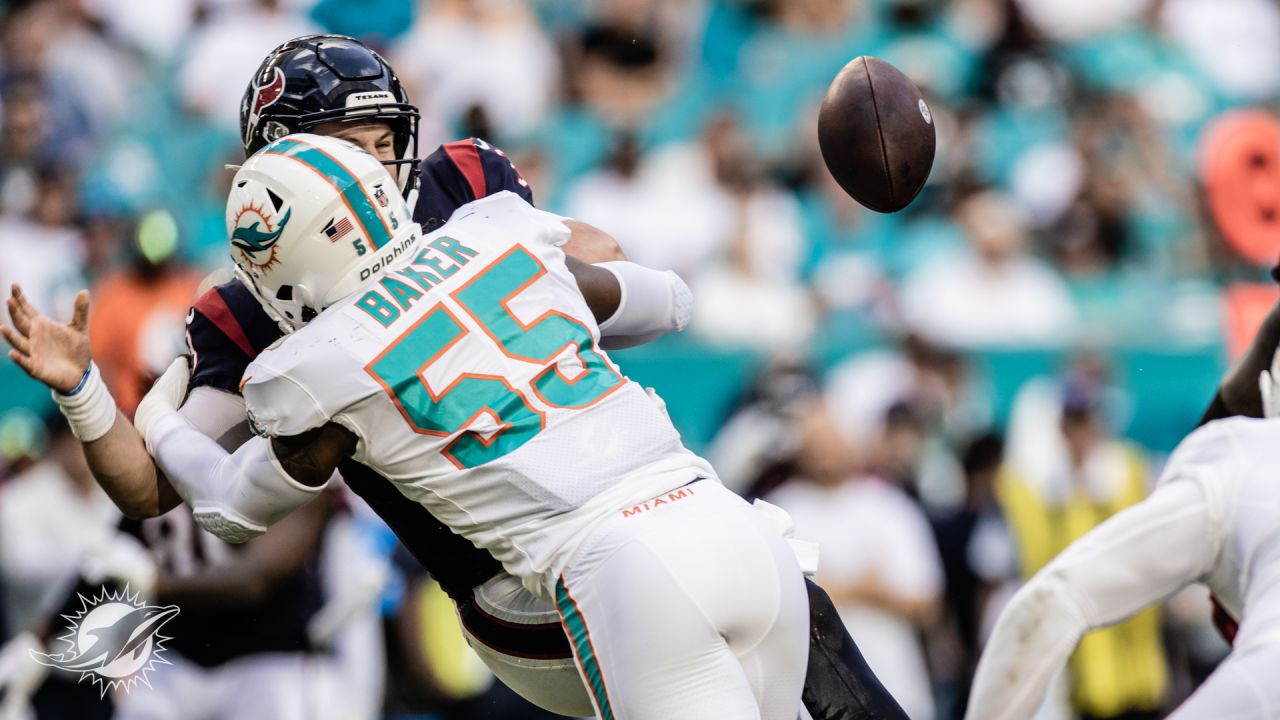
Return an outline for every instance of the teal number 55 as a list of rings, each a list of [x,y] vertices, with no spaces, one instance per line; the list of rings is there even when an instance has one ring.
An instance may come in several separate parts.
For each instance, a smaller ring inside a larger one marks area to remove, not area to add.
[[[527,443],[545,427],[545,414],[532,405],[523,390],[512,385],[507,377],[465,372],[443,390],[428,387],[422,373],[470,331],[444,304],[437,305],[396,338],[365,370],[381,384],[408,423],[420,434],[450,436],[487,413],[501,428],[487,438],[473,431],[462,432],[443,452],[458,468],[471,468],[502,457]],[[602,399],[625,382],[595,349],[588,327],[562,312],[550,309],[528,324],[522,323],[511,311],[508,303],[548,271],[522,246],[516,246],[451,294],[506,357],[541,367],[526,388],[548,407],[585,408]],[[557,366],[566,349],[572,349],[583,367],[568,375]]]

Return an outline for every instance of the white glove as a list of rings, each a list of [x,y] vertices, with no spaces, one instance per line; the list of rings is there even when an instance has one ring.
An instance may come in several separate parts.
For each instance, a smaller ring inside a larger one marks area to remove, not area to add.
[[[157,566],[148,551],[133,537],[124,533],[114,532],[111,536],[91,545],[81,561],[81,575],[91,585],[100,585],[110,580],[127,586],[130,591],[138,593],[145,598],[150,598],[157,578]]]
[[[3,700],[0,700],[0,720],[9,720],[34,716],[29,713],[29,699],[41,685],[48,672],[48,667],[38,662],[30,656],[29,650],[42,654],[46,648],[39,638],[30,632],[22,632],[0,648],[0,689],[3,689]]]
[[[153,421],[168,411],[176,411],[182,404],[186,397],[190,375],[190,367],[186,356],[180,356],[173,361],[166,370],[157,380],[138,405],[134,417],[134,425],[145,440],[147,436],[147,432]]]
[[[1264,418],[1274,418],[1280,415],[1280,348],[1277,348],[1272,361],[1270,369],[1261,371],[1259,375],[1259,387]]]

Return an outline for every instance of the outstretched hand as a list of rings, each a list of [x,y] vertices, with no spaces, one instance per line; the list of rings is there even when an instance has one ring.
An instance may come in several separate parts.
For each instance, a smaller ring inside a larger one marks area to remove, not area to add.
[[[88,290],[82,290],[75,296],[72,320],[67,324],[57,323],[32,306],[18,285],[14,284],[7,305],[13,326],[0,326],[0,334],[13,347],[7,355],[30,376],[59,392],[68,393],[77,386],[91,363],[91,351],[88,328],[89,296]]]

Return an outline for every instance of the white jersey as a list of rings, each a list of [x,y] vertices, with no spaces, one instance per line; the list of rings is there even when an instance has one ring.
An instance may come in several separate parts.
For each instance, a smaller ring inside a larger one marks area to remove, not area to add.
[[[1208,503],[1211,530],[1201,550],[1189,554],[1211,557],[1211,571],[1198,579],[1208,585],[1225,609],[1241,622],[1235,645],[1241,652],[1255,645],[1280,643],[1280,481],[1280,419],[1231,418],[1210,423],[1186,438],[1171,457],[1159,485],[1187,481],[1197,484]]]
[[[388,263],[364,287],[261,355],[247,369],[241,386],[254,426],[267,436],[292,436],[334,421],[359,436],[355,459],[379,472],[457,532],[488,550],[533,591],[546,597],[577,542],[606,514],[638,504],[713,471],[707,463],[684,448],[672,424],[639,385],[626,379],[599,346],[599,330],[560,249],[570,234],[562,218],[533,208],[513,193],[503,192],[461,207],[446,225],[407,248],[387,249]]]

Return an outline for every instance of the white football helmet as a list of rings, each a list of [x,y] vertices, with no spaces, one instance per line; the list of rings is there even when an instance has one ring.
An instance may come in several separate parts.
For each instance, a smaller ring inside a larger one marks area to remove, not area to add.
[[[378,160],[358,147],[336,138],[307,134],[291,134],[272,143],[248,159],[236,173],[226,207],[227,232],[236,276],[256,295],[269,315],[287,332],[296,330],[330,305],[348,295],[396,259],[410,253],[421,235],[395,180]]]

